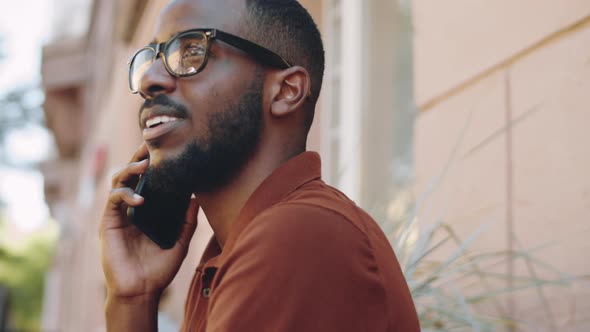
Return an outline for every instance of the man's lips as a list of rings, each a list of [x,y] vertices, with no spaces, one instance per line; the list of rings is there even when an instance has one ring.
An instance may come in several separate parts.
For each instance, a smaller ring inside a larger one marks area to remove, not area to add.
[[[156,124],[161,123],[166,124],[164,123],[171,122],[177,120],[182,120],[187,118],[187,115],[183,112],[174,108],[170,107],[162,106],[158,106],[148,109],[142,109],[140,116],[140,125],[141,129],[146,129],[152,127]]]
[[[183,125],[185,119],[177,119],[158,125],[152,128],[147,127],[143,129],[143,140],[148,141],[154,140],[163,136],[173,131],[177,128]]]
[[[143,132],[143,137],[146,142],[153,141],[162,137],[170,133],[184,124],[189,118],[185,111],[180,108],[182,107],[176,107],[165,105],[155,105],[149,108],[142,108],[140,112],[140,127]]]

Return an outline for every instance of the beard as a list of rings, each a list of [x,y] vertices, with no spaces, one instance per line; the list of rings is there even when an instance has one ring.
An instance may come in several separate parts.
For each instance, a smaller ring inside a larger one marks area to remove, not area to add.
[[[150,166],[145,174],[147,186],[154,192],[172,195],[213,192],[229,183],[241,170],[252,156],[258,145],[263,126],[262,103],[262,78],[257,76],[252,85],[239,99],[236,103],[227,107],[221,112],[213,113],[208,120],[209,135],[208,139],[193,139],[179,156],[173,159],[162,160],[157,166]],[[180,109],[185,106],[175,104],[163,94],[155,98],[163,98],[160,104],[171,105]]]

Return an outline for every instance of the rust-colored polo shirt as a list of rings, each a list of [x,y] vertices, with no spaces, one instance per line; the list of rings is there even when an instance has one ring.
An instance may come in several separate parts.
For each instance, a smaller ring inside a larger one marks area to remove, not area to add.
[[[413,301],[395,255],[386,237],[374,220],[344,195],[321,180],[321,167],[319,155],[312,152],[305,152],[283,164],[264,181],[248,200],[231,230],[222,251],[213,236],[209,243],[194,276],[185,306],[185,316],[181,331],[195,332],[247,332],[251,331],[304,332],[378,332],[382,331],[411,332],[419,331],[419,325]]]

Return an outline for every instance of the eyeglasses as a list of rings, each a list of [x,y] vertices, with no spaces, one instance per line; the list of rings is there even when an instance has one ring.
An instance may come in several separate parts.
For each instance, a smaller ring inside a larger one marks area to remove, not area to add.
[[[168,72],[175,77],[186,77],[196,75],[204,69],[208,60],[211,41],[218,39],[249,54],[259,62],[269,66],[284,69],[293,67],[288,61],[275,53],[257,44],[237,36],[215,29],[192,29],[175,34],[169,41],[158,44],[150,44],[136,52],[129,62],[129,87],[132,93],[138,93],[140,86],[140,81],[152,64],[161,56]]]

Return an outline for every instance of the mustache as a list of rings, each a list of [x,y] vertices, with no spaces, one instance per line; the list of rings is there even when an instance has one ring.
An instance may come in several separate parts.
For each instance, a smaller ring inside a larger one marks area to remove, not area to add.
[[[174,110],[184,117],[188,117],[189,113],[188,109],[183,105],[173,100],[166,95],[162,94],[150,99],[146,99],[140,109],[139,114],[140,118],[144,110],[152,108],[156,106],[164,107],[169,108]]]

